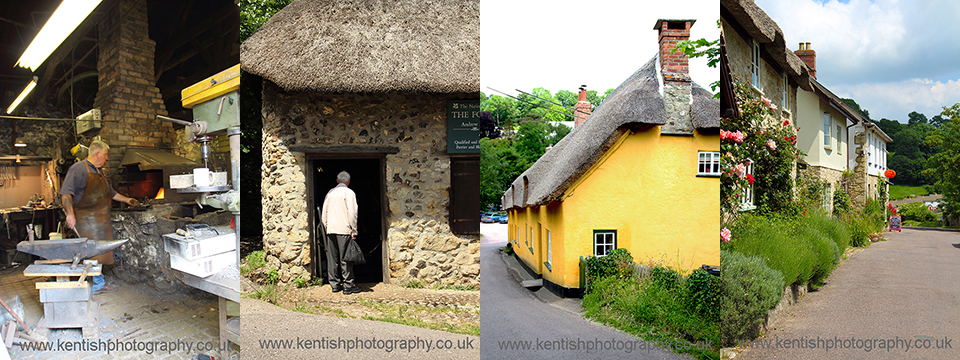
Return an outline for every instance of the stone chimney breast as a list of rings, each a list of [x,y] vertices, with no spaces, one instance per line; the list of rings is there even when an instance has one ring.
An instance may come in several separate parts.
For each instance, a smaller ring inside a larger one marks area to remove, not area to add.
[[[689,40],[691,26],[697,21],[693,19],[672,20],[668,19],[658,19],[654,29],[658,31],[659,53],[659,65],[663,83],[663,97],[667,118],[667,123],[661,127],[661,135],[677,135],[688,136],[693,135],[694,129],[690,115],[691,93],[691,86],[692,82],[689,73],[689,60],[685,53],[673,53],[680,41]]]

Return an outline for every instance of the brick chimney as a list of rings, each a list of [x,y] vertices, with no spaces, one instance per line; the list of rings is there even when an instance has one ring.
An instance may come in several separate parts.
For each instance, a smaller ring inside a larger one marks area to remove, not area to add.
[[[586,100],[586,85],[582,85],[579,89],[579,96],[578,101],[573,108],[576,110],[574,114],[575,122],[575,127],[580,126],[589,116],[592,112],[592,104]]]
[[[810,42],[802,43],[799,43],[799,49],[795,53],[810,69],[811,76],[816,80],[816,52],[810,48]]]
[[[654,29],[658,31],[659,51],[659,65],[664,87],[663,97],[667,115],[667,123],[661,127],[661,134],[670,135],[692,135],[694,128],[689,114],[691,97],[691,79],[689,73],[688,58],[685,54],[672,52],[680,41],[689,40],[690,34],[690,29],[696,20],[690,19],[671,20],[667,19],[658,19]]]
[[[98,134],[112,147],[106,169],[116,169],[127,147],[173,147],[177,138],[175,124],[157,120],[155,115],[168,115],[155,80],[154,57],[156,43],[149,38],[147,3],[135,0],[118,0],[116,6],[111,7],[98,25],[98,91],[94,103],[95,107],[101,109],[104,126]]]

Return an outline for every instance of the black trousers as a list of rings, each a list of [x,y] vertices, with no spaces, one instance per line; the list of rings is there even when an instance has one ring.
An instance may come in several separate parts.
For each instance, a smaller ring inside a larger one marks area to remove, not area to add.
[[[328,281],[334,289],[340,288],[345,289],[355,287],[353,269],[353,265],[342,260],[344,255],[347,244],[351,239],[351,235],[333,234],[327,234],[326,241],[326,248],[328,269]]]

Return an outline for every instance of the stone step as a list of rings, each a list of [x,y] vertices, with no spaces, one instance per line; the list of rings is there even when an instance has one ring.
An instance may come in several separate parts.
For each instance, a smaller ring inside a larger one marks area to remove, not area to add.
[[[530,280],[523,280],[521,283],[522,286],[526,288],[541,287],[543,286],[543,282],[542,279],[532,279]]]

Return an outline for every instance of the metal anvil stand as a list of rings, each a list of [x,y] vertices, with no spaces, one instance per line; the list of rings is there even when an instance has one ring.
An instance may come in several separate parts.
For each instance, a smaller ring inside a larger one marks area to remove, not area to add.
[[[88,276],[99,276],[103,267],[95,260],[81,260],[114,250],[129,240],[104,241],[82,238],[34,241],[31,233],[30,240],[18,243],[16,250],[45,258],[50,260],[39,260],[24,269],[24,275],[28,277],[56,277],[56,282],[39,282],[34,285],[39,291],[39,298],[44,306],[44,314],[37,326],[45,329],[62,328],[82,328],[83,339],[95,339],[99,337],[99,304],[92,299],[90,282],[86,281]]]
[[[72,270],[70,265],[49,265],[31,264],[24,271],[24,275],[28,277],[56,277],[56,282],[37,282],[36,287],[40,293],[40,300],[44,307],[44,315],[39,321],[37,326],[44,329],[63,328],[82,328],[82,339],[95,339],[99,337],[99,304],[92,299],[90,282],[86,281],[86,277],[101,275],[102,266],[94,260],[85,260],[84,265],[90,264],[89,268],[79,266]],[[75,277],[80,277],[79,282]]]

